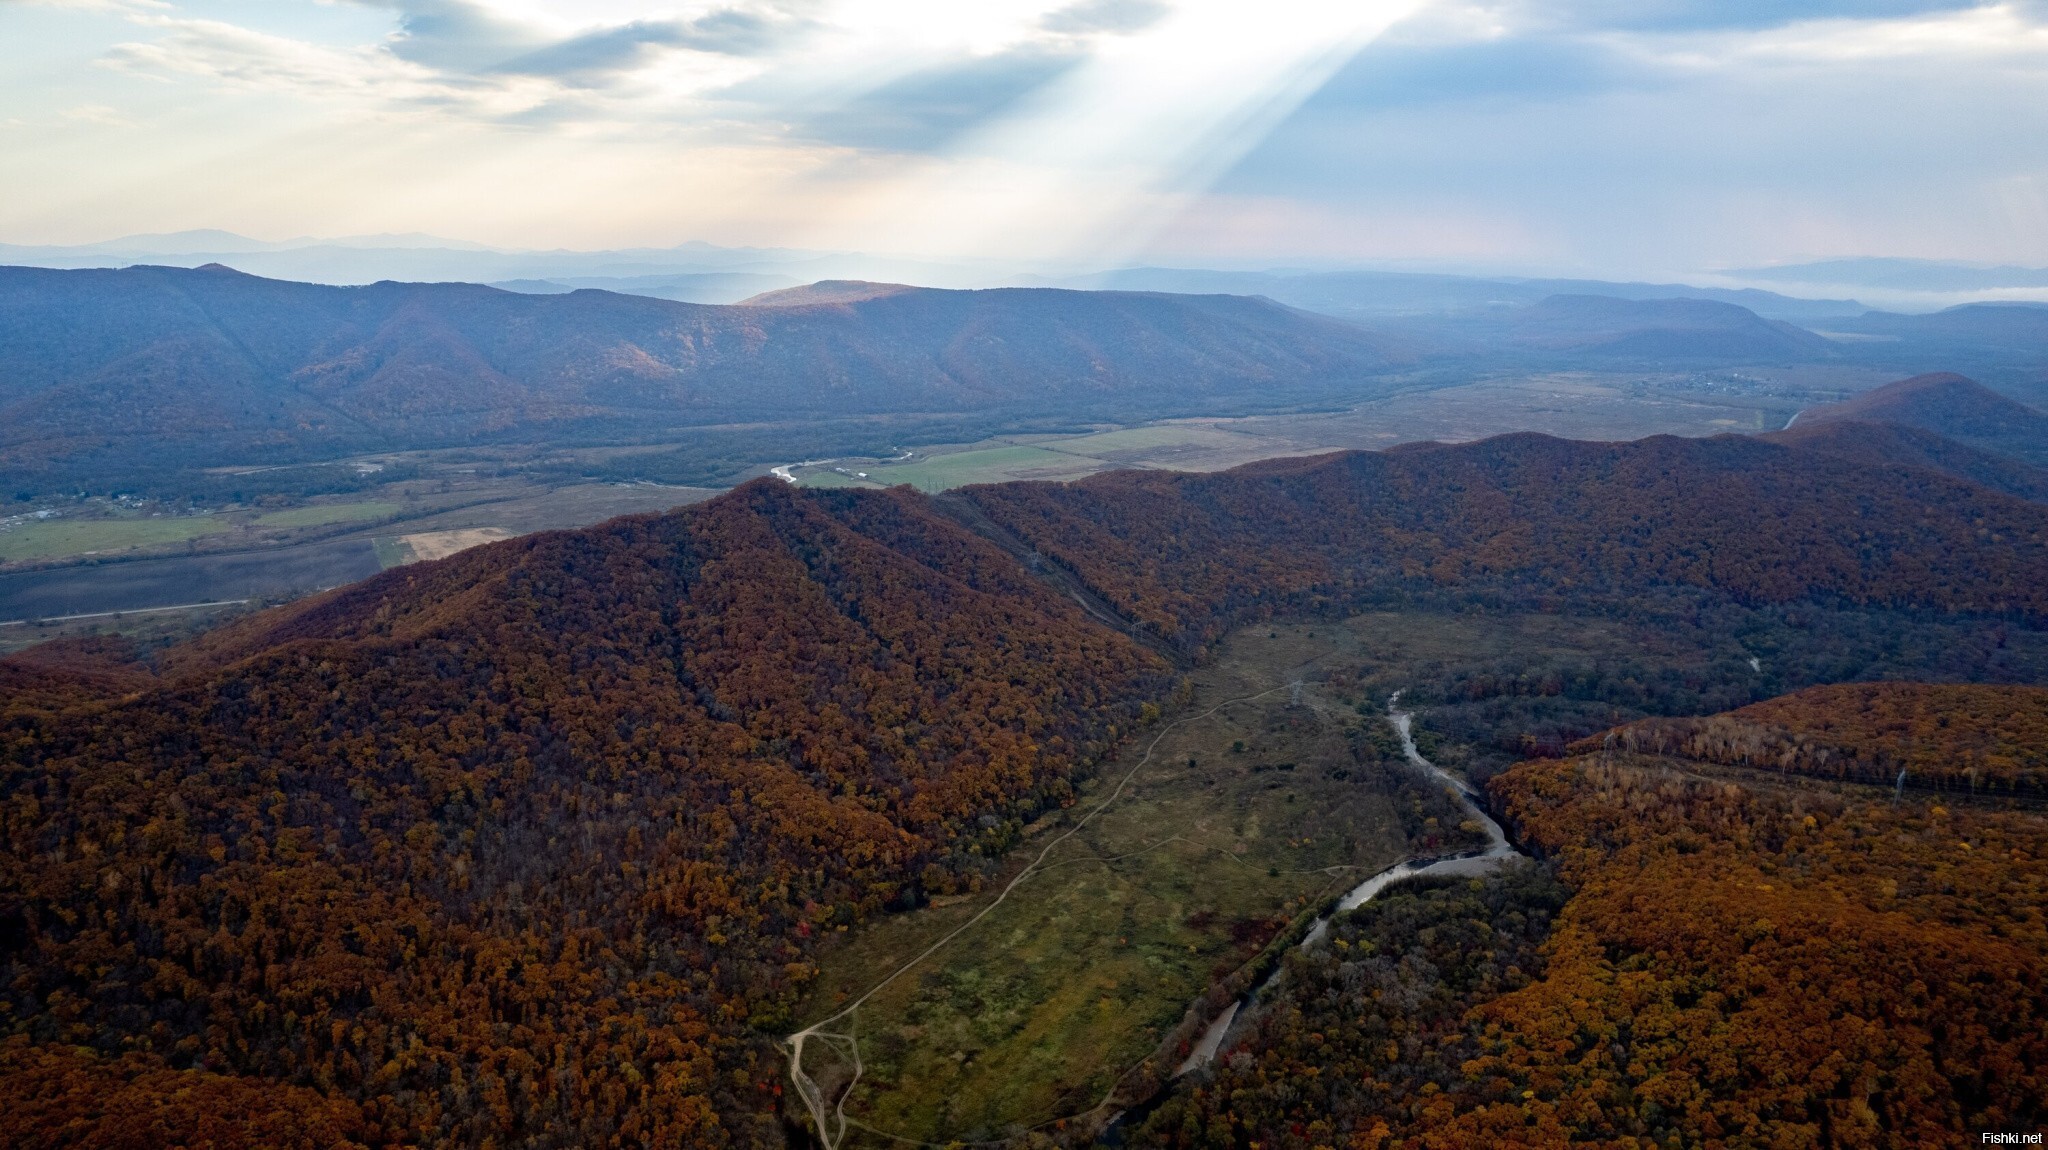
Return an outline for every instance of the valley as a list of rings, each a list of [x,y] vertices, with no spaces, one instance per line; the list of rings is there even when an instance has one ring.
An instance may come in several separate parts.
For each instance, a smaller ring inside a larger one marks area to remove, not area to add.
[[[798,423],[658,442],[586,447],[511,445],[362,455],[318,467],[215,469],[194,495],[45,496],[18,501],[11,521],[0,521],[0,623],[228,600],[274,602],[352,581],[423,554],[439,557],[451,543],[586,526],[617,515],[667,511],[769,470],[766,463],[736,459],[698,476],[734,434],[751,444],[816,433],[815,424]],[[907,448],[876,455],[844,454],[791,472],[806,487],[876,487],[905,483],[927,492],[1012,480],[1066,481],[1121,467],[1212,472],[1259,460],[1434,440],[1454,443],[1522,429],[1589,439],[1631,439],[1654,434],[1701,436],[1776,427],[1803,405],[1826,402],[1870,385],[1878,376],[1860,370],[1810,368],[1715,375],[1565,373],[1414,388],[1387,399],[1309,415],[1268,414],[1095,425],[1073,432],[1008,432],[962,443],[926,442],[924,437],[967,425],[878,425],[860,436],[908,435]],[[14,628],[0,628],[0,651],[21,644]]]
[[[1895,0],[1816,4],[793,0],[0,0],[0,654],[0,1150],[1967,1150],[2048,1136],[2048,0]]]
[[[1409,381],[1392,396],[1315,412],[1184,418],[1100,429],[1084,434],[1008,433],[968,443],[912,444],[911,458],[851,455],[791,469],[801,484],[822,487],[880,487],[905,482],[930,493],[969,484],[1027,480],[1066,481],[1119,467],[1212,472],[1266,459],[1343,450],[1373,450],[1414,442],[1466,442],[1523,430],[1587,440],[1630,440],[1652,435],[1705,436],[1778,430],[1802,408],[1835,401],[1890,380],[1890,374],[1867,367],[1806,367],[1695,373],[1578,371]]]
[[[959,892],[826,938],[817,955],[818,977],[792,1017],[807,1024],[799,1064],[815,1108],[790,1107],[792,1122],[825,1119],[826,1146],[1013,1142],[1033,1131],[1079,1137],[1121,1112],[1177,1096],[1172,1081],[1214,1017],[1280,965],[1311,919],[1365,877],[1402,859],[1459,853],[1485,843],[1434,783],[1408,765],[1384,709],[1394,691],[1415,708],[1414,734],[1431,756],[1482,782],[1516,759],[1649,716],[1702,714],[1770,697],[1826,667],[1852,678],[1950,675],[2048,681],[2048,645],[2031,635],[2022,651],[1963,657],[1969,638],[1928,635],[1919,655],[1897,639],[1859,649],[1852,620],[1811,628],[1742,612],[1706,618],[1410,611],[1240,626],[1221,641],[1154,722],[1126,744],[1136,764],[1105,763],[1066,809],[1015,830],[1003,865]],[[1245,1020],[1213,1034],[1227,1054],[1273,1006],[1264,995]],[[1957,662],[1928,660],[1946,640]]]
[[[1071,806],[1020,829],[1008,866],[960,894],[936,898],[933,908],[878,920],[819,950],[820,976],[796,1017],[827,1019],[818,1030],[840,1037],[829,1045],[813,1035],[803,1068],[852,1132],[844,1146],[879,1145],[892,1138],[979,1141],[1066,1121],[1082,1127],[1143,1093],[1187,1053],[1190,1005],[1234,983],[1300,918],[1412,849],[1447,851],[1465,843],[1451,804],[1399,765],[1398,742],[1368,702],[1331,694],[1325,674],[1349,658],[1359,639],[1342,626],[1249,627],[1234,635],[1215,662],[1194,672],[1169,708],[1129,744],[1130,766],[1110,761],[1079,790]],[[852,1043],[859,1044],[861,1078],[848,1089]]]
[[[1589,747],[1689,756],[1682,776],[1740,788],[1768,769],[1842,786],[1902,769],[1897,789],[2035,788],[2030,685],[2048,682],[2048,524],[2037,415],[1961,375],[1886,378],[1799,329],[1732,307],[1559,298],[1431,329],[1505,331],[1502,357],[1422,357],[1260,305],[950,292],[840,285],[704,314],[568,295],[581,318],[465,290],[324,294],[218,277],[179,289],[310,302],[249,369],[291,368],[250,393],[304,399],[327,371],[443,415],[386,425],[374,450],[317,420],[259,453],[229,449],[265,419],[255,405],[137,467],[136,440],[42,438],[1,539],[0,700],[0,1086],[37,1104],[0,1113],[0,1141],[37,1129],[112,1130],[106,1096],[162,1127],[237,1145],[307,1129],[326,1146],[887,1143],[1400,1145],[1416,1124],[1462,1123],[1470,1146],[1532,1121],[1678,1141],[1709,1128],[1655,1108],[1600,1109],[1637,1071],[1584,1068],[1586,1089],[1551,1108],[1548,1041],[1563,928],[1595,907],[1582,839],[1672,793],[1656,771],[1619,787]],[[889,346],[892,365],[845,376],[856,392],[941,364],[902,396],[833,396],[833,412],[769,412],[687,427],[576,422],[515,394],[572,375],[586,400],[641,386],[590,366],[623,364],[686,389],[690,356],[752,324],[783,342],[720,351],[793,383],[804,355]],[[1028,412],[989,401],[932,409],[903,398],[1028,380],[1100,345],[1079,320],[1150,332],[1090,402]],[[1485,825],[1419,766],[1425,758],[1479,789],[1534,860],[1381,884],[1371,903],[1325,920],[1341,895],[1399,862],[1485,847]],[[450,348],[497,364],[489,428],[453,426]],[[1309,1031],[1299,989],[1372,984],[1387,1011]],[[1656,825],[1681,855],[1726,805],[1705,790]],[[1863,1111],[1773,1097],[1770,1122],[1864,1122]],[[1199,360],[1212,393],[1160,403],[1162,381]],[[933,341],[934,316],[1032,355]],[[1836,746],[1902,730],[1930,755]],[[602,345],[547,342],[554,323],[626,339]],[[1724,1080],[1701,1106],[1749,1105],[1751,1085]],[[100,394],[89,364],[47,402]],[[1297,355],[1290,389],[1261,393],[1261,374]],[[1380,367],[1344,383],[1339,359],[1371,349]],[[190,367],[183,337],[135,352]],[[1636,954],[1632,973],[1668,974],[1669,949]],[[61,486],[104,463],[109,491]],[[1898,1103],[1899,1124],[1958,1121]]]

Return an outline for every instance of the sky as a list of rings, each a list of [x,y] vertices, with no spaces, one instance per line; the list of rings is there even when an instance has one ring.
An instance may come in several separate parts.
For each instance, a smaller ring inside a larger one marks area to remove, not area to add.
[[[1986,4],[1917,0],[915,0],[0,0],[0,243],[85,243],[131,234],[215,227],[261,238],[422,233],[513,249],[661,247],[687,242],[870,252],[937,261],[1015,265],[1383,266],[1539,274],[1663,275],[1858,255],[2048,264],[2048,0]]]

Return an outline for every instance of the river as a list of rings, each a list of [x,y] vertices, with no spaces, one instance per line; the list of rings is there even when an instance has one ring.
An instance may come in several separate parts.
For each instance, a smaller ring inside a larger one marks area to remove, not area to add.
[[[1490,843],[1482,852],[1426,862],[1404,861],[1371,876],[1343,895],[1330,915],[1316,920],[1300,945],[1305,948],[1319,945],[1326,936],[1330,917],[1359,907],[1394,883],[1421,876],[1480,876],[1498,867],[1504,859],[1520,856],[1495,820],[1476,803],[1477,796],[1465,782],[1438,767],[1419,752],[1412,735],[1413,713],[1398,710],[1399,691],[1389,699],[1388,715],[1401,740],[1404,756],[1409,762],[1446,786],[1458,799],[1468,816],[1484,828]],[[1232,1025],[1281,973],[1277,970],[1242,999],[1233,1002],[1209,1024],[1185,1061],[1175,1070],[1175,1078],[1192,1072],[1212,1062],[1227,1042]]]

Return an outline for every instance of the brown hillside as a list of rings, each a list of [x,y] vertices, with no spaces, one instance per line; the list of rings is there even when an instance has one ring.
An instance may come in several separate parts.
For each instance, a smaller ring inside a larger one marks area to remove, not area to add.
[[[1645,721],[1615,732],[1614,744],[1633,751],[1672,754],[1698,761],[1881,784],[1891,784],[1901,770],[1914,787],[2033,793],[2048,791],[2048,688],[1970,684],[1925,684],[1888,682],[1818,686],[1712,717]],[[1606,740],[1595,740],[1574,749],[1590,753]]]
[[[2048,465],[2048,415],[2008,398],[1965,377],[1951,373],[1931,373],[1893,382],[1844,402],[1808,409],[1797,416],[1793,427],[1844,420],[1900,424],[1929,431],[1949,439],[2015,457],[2037,465]]]
[[[255,1081],[304,1088],[351,1105],[317,1118],[350,1139],[463,1145],[778,1144],[775,1059],[763,1037],[785,1024],[817,934],[980,881],[1000,853],[1171,686],[1169,667],[1029,572],[1034,549],[1157,634],[1192,647],[1235,619],[1435,589],[1526,595],[1637,594],[1668,584],[1769,603],[1811,597],[2048,618],[2048,509],[1925,471],[1883,470],[1747,439],[1590,445],[1523,435],[1471,445],[1274,462],[1207,477],[1120,473],[1073,485],[1017,484],[965,492],[987,521],[909,490],[807,492],[764,480],[678,512],[492,544],[251,617],[159,658],[155,683],[87,651],[41,661],[49,673],[103,678],[0,706],[0,1020],[13,1044],[0,1064],[0,1092],[121,1089],[150,1122],[181,1122],[178,1100]],[[49,1112],[76,1113],[87,1101],[59,1091]]]
[[[1845,458],[1864,465],[1879,467],[1916,467],[1943,472],[2002,492],[2038,502],[2048,501],[2048,471],[2017,458],[1972,447],[1923,429],[1903,424],[1844,419],[1799,422],[1783,430],[1759,435],[1760,439]]]
[[[510,542],[396,572],[312,602],[262,615],[172,661],[172,683],[122,705],[11,711],[0,725],[0,972],[7,1031],[40,1045],[104,1045],[166,1060],[161,1093],[212,1090],[201,1070],[291,1084],[358,1101],[383,1137],[424,1144],[774,1143],[774,1066],[745,1031],[802,984],[805,937],[978,878],[977,862],[1068,791],[1070,776],[1163,687],[1163,666],[1026,576],[1011,558],[901,493],[818,498],[765,482],[676,515]],[[0,1063],[0,1096],[17,1097],[50,1071],[33,1059]]]
[[[1578,443],[1523,433],[1463,446],[1422,445],[1391,451],[1269,461],[1214,475],[1127,471],[1103,474],[1069,485],[1013,484],[968,488],[961,496],[1159,635],[1193,648],[1219,632],[1225,621],[1252,607],[1310,606],[1402,589],[1485,588],[1546,594],[1587,593],[1659,585],[1712,589],[1755,604],[1831,595],[1854,603],[2048,615],[2048,509],[1940,473],[1873,466],[1734,436],[1700,440],[1661,437],[1621,444]]]

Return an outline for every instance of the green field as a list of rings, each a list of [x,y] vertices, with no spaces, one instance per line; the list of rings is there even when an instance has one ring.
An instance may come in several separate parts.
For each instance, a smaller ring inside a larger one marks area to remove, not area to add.
[[[47,520],[22,525],[0,533],[0,561],[19,561],[111,553],[180,542],[229,529],[231,524],[211,516],[150,519]]]
[[[316,505],[263,514],[254,521],[255,526],[269,528],[292,528],[318,526],[336,523],[379,519],[394,515],[402,509],[398,503],[372,501],[368,502]]]
[[[904,972],[827,1030],[858,1037],[863,1071],[845,1109],[858,1123],[848,1145],[886,1145],[890,1137],[938,1143],[999,1137],[1095,1109],[1149,1057],[1211,985],[1240,969],[1289,921],[1403,855],[1408,845],[1394,801],[1356,751],[1379,724],[1312,683],[1315,664],[1350,654],[1356,644],[1342,628],[1282,627],[1239,633],[1221,659],[1193,675],[1194,697],[1132,743],[1125,762],[1106,764],[1073,808],[1026,830],[1006,869],[975,896],[865,925],[821,957],[822,975],[798,1021],[807,1025],[831,1016],[986,906],[1021,867],[1054,843],[1044,862],[991,911],[932,957]],[[806,1046],[806,1070],[831,1092],[843,1088],[851,1069],[815,1041]],[[1060,838],[1098,805],[1102,812],[1069,838]],[[1286,684],[1309,677],[1299,706]]]
[[[1117,454],[1187,446],[1223,446],[1245,441],[1246,436],[1206,425],[1194,424],[1160,424],[1109,431],[1053,442],[1046,445],[1064,452],[1101,457]]]
[[[907,483],[925,492],[938,492],[970,484],[1021,479],[1072,479],[1107,468],[1108,462],[1035,446],[1006,444],[998,446],[927,456],[900,464],[883,463],[841,466],[867,472],[869,482],[881,487]],[[862,481],[824,468],[811,468],[798,477],[805,486],[839,486],[860,485]]]

